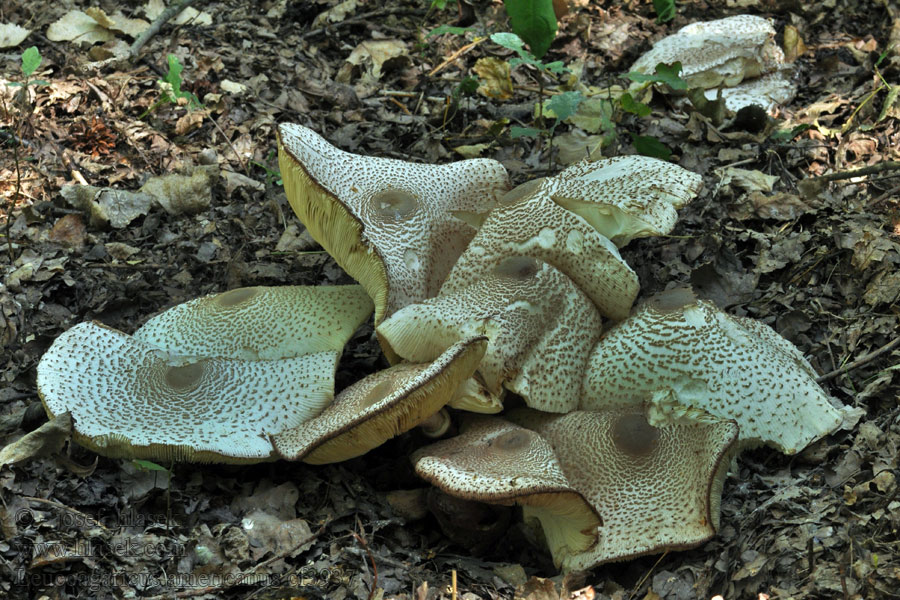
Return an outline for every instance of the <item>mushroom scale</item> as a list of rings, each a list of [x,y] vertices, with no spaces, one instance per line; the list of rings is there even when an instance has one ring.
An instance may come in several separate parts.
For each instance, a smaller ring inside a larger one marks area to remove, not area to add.
[[[202,462],[246,463],[270,460],[276,457],[269,435],[295,426],[320,413],[333,400],[333,381],[339,353],[332,350],[297,357],[266,361],[178,356],[170,354],[119,331],[97,323],[85,322],[73,327],[57,338],[42,358],[37,369],[37,389],[47,411],[51,416],[70,411],[75,421],[76,441],[100,454],[115,457]]]
[[[575,163],[557,175],[543,180],[539,186],[539,193],[549,196],[553,201],[583,218],[601,234],[621,248],[634,238],[668,234],[673,228],[678,216],[676,211],[694,198],[702,186],[701,176],[672,163],[644,156],[632,155]]]
[[[788,454],[795,454],[813,441],[835,430],[843,420],[841,412],[834,407],[816,382],[813,369],[796,348],[766,325],[749,319],[730,316],[706,301],[698,300],[690,290],[676,289],[655,296],[638,308],[633,315],[604,334],[592,353],[586,373],[581,408],[591,410],[609,406],[625,406],[644,401],[654,402],[656,413],[678,414],[690,406],[739,423],[742,442],[769,444]]]
[[[567,210],[539,192],[525,194],[523,198],[514,190],[515,199],[501,204],[490,213],[464,253],[459,258],[441,289],[441,294],[450,294],[458,292],[489,276],[506,258],[519,256],[532,258],[549,263],[566,275],[592,300],[602,315],[621,320],[627,316],[639,290],[638,276],[622,259],[615,245],[599,233],[583,218]]]
[[[169,309],[151,319],[133,334],[136,338],[156,347],[175,354],[214,357],[270,360],[326,351],[341,352],[352,334],[372,312],[372,302],[361,286],[293,286],[240,288],[192,300]]]
[[[535,431],[550,444],[570,486],[579,492],[598,513],[602,521],[597,544],[582,552],[571,552],[562,557],[563,569],[586,570],[608,561],[624,560],[645,554],[693,547],[712,539],[719,525],[720,497],[728,466],[735,453],[738,428],[734,422],[709,418],[694,420],[687,419],[661,427],[650,426],[643,407],[595,411],[574,411],[564,415],[551,415],[527,409],[516,410],[507,416],[511,421]]]
[[[472,337],[454,344],[432,362],[421,364],[399,364],[366,377],[344,390],[321,414],[297,427],[283,431],[273,436],[274,446],[283,458],[317,464],[341,461],[360,456],[391,438],[414,427],[439,411],[452,397],[460,383],[471,376],[482,358],[488,342],[485,337]]]
[[[295,212],[311,234],[347,273],[359,281],[374,300],[376,325],[399,308],[435,295],[455,262],[476,232],[471,226],[453,214],[458,211],[475,214],[486,214],[509,187],[507,171],[499,162],[489,159],[473,159],[442,165],[417,164],[393,159],[355,155],[338,149],[308,128],[294,124],[281,124],[278,130],[279,162],[288,199]],[[394,360],[389,348],[384,348],[390,359]]]
[[[412,456],[416,474],[448,494],[465,499],[494,504],[521,504],[526,520],[538,520],[557,566],[566,566],[567,557],[591,551],[596,546],[601,519],[580,494],[568,482],[550,445],[539,434],[497,417],[479,416],[467,420],[461,434],[417,450]]]
[[[564,412],[577,408],[586,360],[602,331],[602,320],[591,300],[567,277],[551,265],[528,257],[510,257],[503,260],[482,279],[461,290],[404,307],[380,325],[377,331],[403,359],[415,361],[431,360],[456,341],[472,335],[486,335],[490,342],[478,370],[491,398],[501,398],[504,387],[521,395],[529,406],[552,412]]]

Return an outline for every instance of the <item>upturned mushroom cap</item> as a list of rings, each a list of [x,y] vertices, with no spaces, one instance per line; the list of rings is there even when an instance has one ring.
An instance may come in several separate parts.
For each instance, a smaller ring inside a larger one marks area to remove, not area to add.
[[[248,360],[284,358],[325,351],[341,352],[351,335],[372,312],[372,302],[361,286],[296,286],[240,288],[192,300],[169,309],[153,318],[134,333],[135,338],[174,354],[243,359]]]
[[[295,426],[320,413],[333,399],[333,383],[339,352],[325,351],[292,358],[266,361],[174,356],[124,333],[94,322],[79,323],[55,340],[37,367],[37,388],[46,410],[52,416],[69,411],[75,420],[75,440],[104,456],[199,462],[258,462],[276,457],[269,435]]]
[[[509,414],[510,420],[535,431],[550,444],[570,486],[579,492],[598,513],[603,521],[597,544],[582,552],[570,552],[561,558],[564,569],[586,570],[603,563],[668,550],[693,547],[711,539],[718,529],[720,497],[727,469],[734,452],[738,429],[734,422],[719,420],[686,421],[657,428],[650,425],[641,406],[631,408],[589,412],[577,411],[562,415],[550,415],[524,409]]]
[[[274,446],[283,458],[317,464],[336,462],[359,456],[417,425],[440,410],[450,399],[461,382],[471,376],[483,356],[488,342],[484,337],[474,337],[456,343],[430,364],[399,364],[369,376],[347,388],[321,414],[297,427],[283,431],[273,436]]]
[[[465,251],[456,263],[441,290],[442,295],[457,293],[491,275],[503,261],[511,257],[530,257],[554,266],[571,279],[594,303],[602,315],[621,320],[627,316],[639,290],[639,283],[636,275],[622,259],[615,245],[599,233],[583,218],[557,204],[547,196],[538,192],[521,194],[515,189],[509,198],[490,213]]]
[[[743,441],[769,444],[788,454],[794,454],[813,441],[835,430],[842,423],[842,414],[832,404],[816,382],[813,369],[796,348],[766,325],[749,319],[730,316],[707,301],[698,300],[690,290],[676,289],[657,295],[636,309],[632,316],[604,334],[591,356],[586,374],[581,408],[591,410],[646,401],[656,402],[661,412],[679,412],[679,406],[699,408],[719,417],[737,420]]]
[[[592,551],[598,540],[599,516],[568,482],[550,445],[536,433],[497,417],[478,416],[470,420],[458,436],[421,448],[411,456],[417,474],[446,493],[460,498],[493,504],[522,505],[526,519],[533,518],[539,521],[556,564],[567,568],[567,557]]]
[[[692,23],[676,33],[658,41],[651,50],[640,57],[630,70],[651,75],[659,63],[671,64],[679,61],[682,65],[681,77],[687,81],[689,87],[713,88],[721,86],[735,86],[745,79],[750,79],[778,69],[784,64],[784,54],[774,41],[775,31],[769,20],[751,15],[739,15],[713,21]]]
[[[488,212],[509,186],[506,170],[499,162],[488,159],[476,159],[441,165],[426,165],[385,158],[360,156],[339,150],[308,128],[294,124],[281,124],[278,130],[279,162],[287,196],[295,212],[311,234],[347,273],[359,281],[374,300],[376,325],[401,307],[436,295],[453,264],[475,234],[475,229],[454,215],[454,211],[477,214]]]
[[[602,319],[591,301],[571,280],[549,264],[527,257],[511,257],[503,260],[480,280],[461,290],[404,307],[380,325],[378,331],[402,358],[413,361],[430,361],[457,341],[473,335],[486,335],[489,340],[488,349],[477,370],[492,397],[500,397],[504,387],[521,395],[529,406],[552,412],[564,412],[577,408],[586,360],[601,333]]]
[[[635,155],[610,158],[591,162],[586,160],[574,164],[555,176],[543,180],[538,189],[562,207],[577,214],[589,223],[602,235],[622,247],[634,238],[668,234],[672,230],[677,219],[677,210],[695,198],[702,185],[702,177],[677,165],[649,157]]]

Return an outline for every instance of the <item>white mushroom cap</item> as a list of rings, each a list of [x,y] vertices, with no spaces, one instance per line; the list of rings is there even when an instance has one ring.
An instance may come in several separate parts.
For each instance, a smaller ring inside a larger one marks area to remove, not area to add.
[[[526,518],[533,517],[539,520],[556,563],[564,562],[566,556],[591,551],[597,541],[599,517],[567,480],[549,444],[534,432],[496,417],[479,416],[469,420],[460,435],[417,450],[412,456],[416,473],[446,493],[464,499],[494,504],[523,505]]]
[[[456,341],[474,335],[486,335],[491,342],[478,370],[491,396],[500,398],[503,386],[521,395],[529,406],[553,412],[564,412],[577,408],[586,360],[601,333],[602,321],[599,313],[591,301],[571,280],[549,264],[527,257],[511,257],[505,259],[480,280],[458,291],[410,305],[397,312],[379,326],[377,330],[402,358],[414,361],[432,360]]]
[[[722,96],[728,109],[735,112],[747,106],[758,105],[770,113],[776,106],[788,103],[796,93],[796,87],[784,71],[778,71],[748,81],[744,81],[737,86],[721,89]],[[708,100],[717,100],[718,89],[710,89],[704,93]]]
[[[339,150],[308,128],[294,124],[281,124],[279,128],[279,161],[287,196],[295,212],[311,234],[351,276],[358,280],[374,300],[376,324],[403,306],[435,295],[455,262],[476,232],[472,227],[454,215],[453,211],[481,214],[489,211],[509,186],[506,170],[499,162],[488,159],[476,159],[441,165],[423,165],[392,159],[361,156]]]
[[[627,559],[640,555],[696,546],[712,538],[718,528],[721,491],[730,460],[734,454],[738,427],[731,421],[706,419],[657,428],[650,425],[641,406],[632,408],[550,415],[526,409],[512,412],[509,419],[534,430],[550,444],[570,486],[579,492],[600,515],[602,523],[597,544],[583,552],[571,552],[562,557],[563,569],[586,570],[604,562]]]
[[[626,317],[639,290],[638,277],[622,259],[615,245],[599,233],[584,219],[539,193],[520,195],[518,189],[512,192],[512,201],[503,203],[491,212],[466,250],[456,263],[441,290],[442,295],[456,293],[489,276],[508,257],[530,257],[550,264],[569,277],[594,303],[602,314],[617,320]]]
[[[296,286],[240,288],[192,300],[169,309],[153,318],[134,333],[135,338],[174,354],[243,359],[247,360],[284,358],[325,351],[341,352],[352,334],[371,313],[373,304],[362,287],[355,286]]]
[[[581,216],[601,234],[621,248],[633,238],[667,234],[672,230],[677,219],[677,210],[695,198],[702,185],[702,177],[675,164],[644,156],[633,155],[603,159],[593,162],[585,160],[574,164],[555,176],[545,179],[540,185],[539,190],[561,206]]]
[[[683,28],[676,33],[658,41],[651,50],[639,58],[632,67],[632,71],[648,74],[654,73],[657,64],[680,62],[682,66],[681,77],[688,82],[689,87],[712,88],[722,86],[733,86],[745,80],[779,69],[784,63],[784,54],[774,41],[775,31],[770,22],[763,18],[750,15],[738,15],[714,21],[693,23]]]
[[[59,336],[44,355],[37,368],[37,388],[46,409],[51,416],[70,411],[75,421],[76,440],[104,456],[200,462],[256,462],[276,456],[268,435],[296,426],[318,414],[333,400],[333,382],[339,351],[318,352],[293,358],[266,361],[174,356],[123,333],[97,323],[81,323]]]
[[[483,356],[488,342],[484,337],[474,337],[456,343],[431,363],[421,364],[399,364],[371,375],[345,389],[321,414],[297,427],[273,435],[273,443],[283,458],[317,464],[341,461],[361,455],[391,438],[414,427],[439,411],[451,398],[462,381],[471,376]]]
[[[798,350],[767,326],[749,319],[730,316],[706,301],[697,300],[690,290],[679,289],[662,293],[640,306],[632,316],[604,334],[591,356],[586,374],[581,408],[590,410],[649,401],[677,406],[659,406],[662,412],[678,412],[678,405],[699,408],[719,417],[737,420],[743,441],[769,444],[788,454],[794,454],[813,441],[835,430],[842,423],[842,416],[815,381],[815,372]]]

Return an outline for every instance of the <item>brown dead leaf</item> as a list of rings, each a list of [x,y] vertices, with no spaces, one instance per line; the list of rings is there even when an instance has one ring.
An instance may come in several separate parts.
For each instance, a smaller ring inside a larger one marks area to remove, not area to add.
[[[533,576],[524,584],[516,588],[514,595],[514,600],[560,600],[560,594],[552,580]]]
[[[508,100],[513,94],[513,86],[510,77],[510,67],[508,62],[492,57],[483,57],[476,61],[473,70],[479,77],[480,82],[477,92],[491,99],[498,101]]]
[[[201,126],[206,115],[205,111],[196,110],[198,111],[190,111],[177,120],[175,130],[177,135],[185,135],[197,129]]]
[[[59,219],[54,225],[49,234],[49,240],[73,247],[79,247],[84,244],[86,235],[86,230],[81,216],[77,214],[68,214]]]
[[[37,429],[27,434],[18,440],[4,447],[0,452],[0,469],[7,464],[15,464],[33,458],[48,456],[59,451],[72,434],[73,421],[69,412],[57,416]]]

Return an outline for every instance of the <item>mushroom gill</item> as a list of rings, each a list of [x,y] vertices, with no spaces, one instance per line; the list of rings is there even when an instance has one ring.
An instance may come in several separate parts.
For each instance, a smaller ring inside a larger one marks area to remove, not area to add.
[[[432,362],[418,364],[402,363],[368,376],[342,391],[330,405],[317,416],[294,428],[284,430],[273,436],[274,446],[283,458],[317,464],[336,462],[359,456],[421,423],[441,410],[453,396],[460,383],[471,376],[481,359],[487,346],[485,337],[472,337],[454,344]]]

